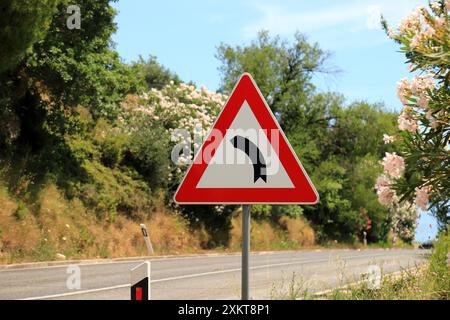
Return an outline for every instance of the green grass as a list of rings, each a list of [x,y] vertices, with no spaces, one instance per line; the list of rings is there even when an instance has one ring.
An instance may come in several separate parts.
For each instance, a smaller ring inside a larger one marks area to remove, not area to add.
[[[277,300],[310,300],[315,298],[309,292],[308,285],[307,281],[301,276],[297,276],[294,271],[291,278],[287,281],[283,280],[279,286],[274,285],[272,286],[271,295],[272,299]]]
[[[28,209],[27,208],[23,202],[19,202],[17,208],[14,212],[13,215],[17,220],[21,220],[25,219],[25,218],[29,213]]]
[[[450,238],[449,234],[441,234],[439,238],[435,243],[427,265],[423,267],[416,267],[408,270],[404,270],[397,276],[385,276],[382,280],[381,287],[376,290],[370,289],[364,280],[358,285],[345,290],[336,289],[329,294],[324,298],[336,300],[450,300],[450,269],[447,262],[447,257],[449,250],[450,242]]]
[[[308,284],[302,277],[296,277],[295,273],[287,284],[284,282],[277,287],[273,286],[272,293],[272,299],[292,299],[290,300],[305,299],[348,300],[450,300],[450,267],[447,262],[450,243],[450,233],[446,234],[441,234],[438,240],[434,242],[434,247],[430,256],[427,264],[402,271],[394,275],[385,275],[381,281],[381,285],[379,289],[373,289],[369,288],[368,282],[363,279],[356,284],[342,287],[332,290],[320,295],[316,295],[312,294]]]

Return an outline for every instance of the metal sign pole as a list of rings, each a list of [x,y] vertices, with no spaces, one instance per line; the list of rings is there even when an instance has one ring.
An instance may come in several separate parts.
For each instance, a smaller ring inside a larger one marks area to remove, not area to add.
[[[250,213],[251,205],[243,205],[242,207],[243,211],[242,216],[242,291],[241,296],[242,300],[249,300],[249,266],[250,244]]]

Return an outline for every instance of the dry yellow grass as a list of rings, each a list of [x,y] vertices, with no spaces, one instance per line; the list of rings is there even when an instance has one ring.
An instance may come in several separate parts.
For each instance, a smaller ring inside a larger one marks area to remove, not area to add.
[[[68,259],[95,258],[107,258],[143,255],[147,254],[139,224],[146,223],[156,254],[173,254],[203,252],[202,244],[208,237],[205,230],[191,231],[183,218],[165,209],[163,203],[157,204],[158,210],[150,214],[140,215],[148,217],[143,221],[133,220],[119,214],[113,222],[98,220],[94,214],[86,209],[79,199],[67,200],[54,184],[49,184],[41,189],[32,204],[26,204],[8,193],[7,189],[0,184],[0,263],[52,260],[56,259],[57,254],[62,254]],[[304,219],[281,218],[278,223],[251,220],[251,242],[252,250],[296,249],[314,244],[314,232]],[[241,216],[233,217],[229,245],[225,248],[217,248],[213,250],[239,251],[241,246]]]
[[[0,188],[0,262],[3,262],[8,259],[10,252],[24,252],[33,250],[39,240],[39,229],[33,216],[29,215],[24,216],[21,220],[16,219],[14,216],[18,206],[8,195],[5,188]]]
[[[0,263],[48,260],[55,259],[57,253],[65,255],[67,259],[137,256],[147,254],[140,228],[139,223],[146,223],[155,249],[156,254],[176,254],[196,251],[200,250],[200,242],[198,234],[190,232],[186,224],[182,218],[169,212],[159,212],[151,214],[147,220],[138,222],[119,215],[113,223],[97,220],[94,215],[86,210],[79,199],[68,201],[52,183],[40,191],[36,201],[30,206],[25,206],[22,210],[23,217],[19,218],[15,215],[18,205],[8,194],[6,188],[0,188]]]
[[[303,218],[299,218],[295,219],[287,217],[281,217],[278,222],[284,227],[288,234],[289,239],[295,242],[300,246],[303,247],[307,246],[311,246],[315,244],[315,235],[314,231],[307,221]]]
[[[266,250],[289,249],[298,249],[304,247],[309,247],[315,245],[315,236],[314,231],[304,218],[299,218],[295,219],[286,217],[282,217],[277,224],[266,221],[251,220],[251,246],[252,250]],[[229,247],[233,250],[240,250],[242,237],[242,232],[241,215],[232,218],[232,223],[231,238]]]
[[[151,237],[156,251],[162,253],[180,253],[188,251],[189,252],[200,250],[200,242],[199,237],[189,231],[188,227],[185,221],[180,217],[171,213],[163,212],[158,212],[153,214],[147,225]]]
[[[283,237],[282,231],[275,228],[267,221],[258,221],[252,220],[250,226],[251,226],[250,235],[251,246],[252,250],[271,250],[282,241]],[[240,214],[239,216],[232,218],[232,227],[229,248],[236,251],[240,250],[242,241],[242,219]]]

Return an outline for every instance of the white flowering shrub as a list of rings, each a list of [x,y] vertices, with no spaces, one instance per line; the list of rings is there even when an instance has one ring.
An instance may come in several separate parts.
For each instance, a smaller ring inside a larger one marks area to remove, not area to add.
[[[441,227],[445,227],[448,223],[450,179],[449,141],[450,117],[450,20],[449,16],[450,0],[431,1],[429,9],[419,7],[401,21],[397,29],[390,28],[385,20],[381,21],[388,35],[401,45],[401,51],[405,53],[413,77],[409,80],[405,77],[398,82],[397,93],[403,109],[398,119],[399,134],[395,136],[384,136],[384,143],[395,143],[398,153],[387,153],[382,163],[385,171],[376,184],[376,190],[381,204],[392,207],[396,214],[405,218],[398,219],[394,217],[394,230],[406,237],[411,232],[401,228],[398,222],[415,218],[416,214],[411,207],[411,203],[423,210],[431,210],[437,217]],[[415,224],[405,223],[410,227]]]
[[[210,91],[204,87],[198,89],[192,85],[183,83],[177,84],[171,82],[160,90],[154,89],[144,93],[135,100],[124,105],[124,112],[121,118],[125,128],[131,132],[139,132],[156,123],[162,132],[156,131],[159,136],[146,143],[153,144],[166,139],[170,140],[167,152],[163,155],[169,159],[175,152],[177,163],[170,162],[168,166],[167,187],[168,192],[167,199],[176,211],[188,218],[191,224],[205,227],[211,237],[204,242],[205,246],[215,246],[228,242],[231,212],[235,209],[231,206],[178,206],[172,202],[173,194],[186,173],[188,166],[194,155],[194,151],[200,147],[203,139],[212,126],[217,115],[226,102],[227,96]],[[149,152],[155,152],[154,147]],[[177,148],[180,144],[183,148]]]
[[[181,83],[177,85],[171,82],[160,90],[154,89],[142,94],[135,103],[128,104],[124,105],[127,112],[124,116],[128,128],[139,130],[134,125],[143,121],[150,121],[158,123],[165,131],[166,136],[170,138],[171,142],[171,148],[180,143],[186,143],[189,151],[186,155],[180,151],[178,159],[179,163],[171,165],[171,172],[169,176],[169,180],[170,184],[178,185],[185,174],[188,166],[187,165],[192,159],[195,148],[200,148],[201,140],[197,141],[193,139],[195,134],[200,137],[204,137],[209,129],[211,128],[214,120],[221,108],[225,103],[227,97],[219,93],[211,92],[205,86],[198,90],[192,85]]]
[[[394,233],[404,241],[409,243],[413,241],[415,234],[415,230],[417,226],[417,221],[419,214],[417,210],[414,205],[407,201],[400,203],[394,200],[394,202],[390,205],[389,209],[392,214],[392,226]]]
[[[415,229],[417,225],[416,221],[419,216],[419,212],[414,204],[406,200],[402,202],[400,202],[395,190],[390,187],[393,183],[392,177],[388,174],[384,174],[377,179],[375,188],[376,188],[380,203],[381,203],[387,207],[391,216],[391,225],[395,235],[406,242],[410,242],[414,239]],[[397,173],[397,170],[393,171]],[[387,159],[386,157],[384,163]]]

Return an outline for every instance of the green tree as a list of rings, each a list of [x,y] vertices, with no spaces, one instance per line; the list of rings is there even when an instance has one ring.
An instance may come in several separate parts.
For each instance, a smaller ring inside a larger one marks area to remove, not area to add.
[[[130,136],[128,145],[125,151],[125,164],[136,169],[148,184],[155,189],[164,187],[167,188],[170,163],[169,155],[170,151],[169,143],[170,138],[166,133],[159,123],[145,118],[141,118],[133,123],[136,129]]]
[[[0,10],[2,17],[0,21],[0,55],[0,74],[13,68],[24,58],[27,52],[34,43],[42,39],[49,28],[52,17],[56,10],[56,6],[61,0],[44,0],[40,1],[26,0],[21,1],[5,0],[0,3]]]
[[[292,45],[278,37],[271,37],[267,31],[258,32],[257,39],[247,46],[242,46],[233,47],[222,43],[218,48],[217,58],[223,63],[219,69],[222,75],[221,91],[229,93],[242,73],[249,72],[258,84],[268,103],[274,113],[280,113],[282,125],[291,108],[298,108],[304,103],[314,89],[311,79],[314,73],[333,71],[325,65],[330,53],[321,50],[317,44],[310,45],[304,35],[296,33],[294,41]]]
[[[23,143],[31,145],[34,149],[39,148],[54,137],[73,133],[80,129],[77,119],[77,106],[85,106],[95,119],[102,117],[114,119],[120,110],[119,103],[127,93],[134,92],[139,88],[139,81],[130,67],[121,62],[111,40],[111,36],[116,29],[114,21],[115,12],[108,0],[84,0],[77,2],[81,9],[82,29],[68,29],[66,25],[68,0],[59,1],[57,10],[52,16],[49,28],[42,40],[36,42],[23,61],[8,73],[0,78],[0,102],[1,118],[9,132],[2,131],[0,143],[5,144],[12,135],[9,129],[14,122],[19,129],[15,134]],[[23,27],[18,22],[18,28]]]
[[[362,237],[362,231],[367,230],[371,241],[385,240],[389,227],[388,211],[378,204],[373,187],[377,175],[382,171],[377,160],[387,148],[382,143],[383,134],[395,131],[395,115],[384,111],[381,105],[373,105],[363,102],[357,102],[346,106],[344,98],[337,94],[330,93],[318,94],[312,82],[313,73],[334,71],[326,65],[329,54],[320,49],[317,43],[311,46],[301,34],[297,33],[292,44],[277,37],[271,38],[267,32],[261,32],[250,45],[233,47],[222,44],[218,49],[218,57],[222,62],[220,69],[222,76],[222,91],[229,92],[242,72],[248,72],[253,75],[269,105],[279,120],[294,149],[319,192],[321,201],[316,205],[303,207],[303,214],[311,221],[316,230],[319,240],[335,239],[352,242]],[[263,216],[268,214],[267,208],[263,208]],[[369,220],[372,224],[372,228],[368,230]]]
[[[151,56],[146,60],[144,60],[141,55],[136,63],[135,61],[132,65],[133,70],[137,73],[139,78],[143,80],[146,89],[151,89],[153,88],[161,90],[165,85],[168,85],[172,80],[174,84],[179,84],[181,81],[177,74],[174,73],[160,64],[155,56]]]
[[[16,66],[0,76],[0,139],[1,157],[5,159],[7,151],[11,162],[23,162],[22,174],[30,176],[34,183],[50,178],[63,188],[69,197],[77,196],[89,206],[99,210],[98,217],[114,216],[115,211],[130,213],[137,207],[148,208],[147,198],[141,196],[148,188],[140,181],[136,182],[138,174],[131,167],[122,172],[117,168],[122,166],[127,138],[121,133],[117,134],[117,115],[122,112],[121,103],[127,94],[136,92],[141,87],[141,81],[130,66],[122,63],[110,38],[117,29],[114,21],[115,11],[108,0],[81,0],[77,2],[81,12],[81,29],[69,29],[66,24],[68,16],[67,7],[72,3],[67,0],[57,2],[57,10],[51,13],[49,24],[39,41],[35,42]],[[108,135],[100,139],[93,139],[94,132],[98,126],[100,119],[107,122],[99,136]],[[17,21],[18,30],[26,26]]]
[[[82,0],[77,3],[81,10],[82,28],[70,30],[65,26],[68,15],[65,10],[70,1],[64,1],[58,8],[58,12],[53,18],[49,31],[43,41],[38,43],[34,46],[32,54],[28,57],[26,67],[27,74],[37,83],[42,83],[41,93],[47,94],[52,98],[52,102],[58,102],[66,108],[71,108],[81,105],[86,106],[95,117],[101,116],[111,118],[117,114],[117,105],[122,100],[124,95],[137,89],[137,80],[133,76],[131,69],[120,61],[118,54],[113,48],[111,37],[116,30],[116,25],[114,21],[115,11],[108,0],[95,1],[91,0]]]

